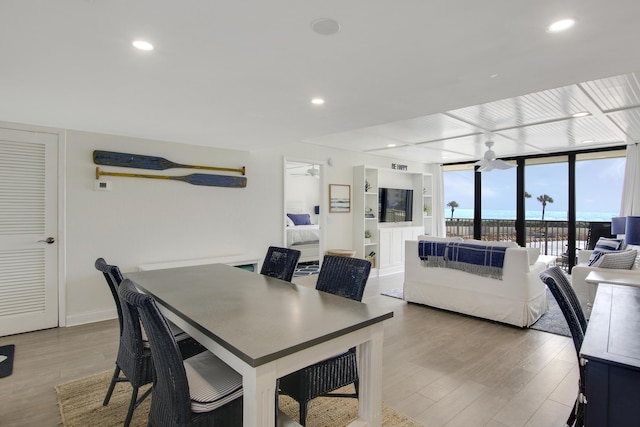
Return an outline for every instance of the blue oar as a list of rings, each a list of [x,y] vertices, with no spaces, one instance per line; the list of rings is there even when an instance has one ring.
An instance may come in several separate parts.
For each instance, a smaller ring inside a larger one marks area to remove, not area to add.
[[[94,150],[93,157],[95,164],[104,165],[136,168],[154,170],[164,170],[172,168],[186,168],[238,172],[245,176],[245,167],[239,168],[228,168],[208,166],[201,166],[176,163],[161,157],[133,154],[98,150]]]
[[[133,177],[172,180],[181,181],[195,185],[240,188],[245,188],[248,180],[244,177],[240,177],[209,174],[192,174],[184,176],[173,176],[159,175],[139,174],[121,173],[100,171],[99,167],[96,167],[96,179],[98,179],[102,176],[110,176]]]

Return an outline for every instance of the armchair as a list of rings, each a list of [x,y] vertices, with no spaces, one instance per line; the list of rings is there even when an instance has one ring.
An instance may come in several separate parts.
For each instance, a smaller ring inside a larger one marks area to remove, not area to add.
[[[637,262],[633,265],[632,269],[615,269],[589,266],[589,260],[594,250],[585,249],[578,252],[578,256],[577,265],[572,268],[571,275],[571,282],[586,317],[589,318],[590,316],[598,285],[596,284],[590,284],[586,282],[586,278],[589,273],[593,271],[602,272],[609,272],[617,270],[626,274],[638,274],[640,279],[640,270]]]

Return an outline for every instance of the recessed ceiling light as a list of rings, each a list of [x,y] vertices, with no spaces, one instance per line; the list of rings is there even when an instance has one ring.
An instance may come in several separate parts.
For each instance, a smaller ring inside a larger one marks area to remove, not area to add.
[[[324,99],[320,98],[313,98],[311,101],[311,103],[317,105],[321,105],[325,103]]]
[[[493,79],[499,76],[497,75],[499,74],[495,73],[493,74],[492,74],[488,77],[492,79]]]
[[[333,19],[327,18],[321,18],[312,22],[311,26],[314,32],[321,35],[331,35],[335,34],[340,31],[341,27],[339,23]]]
[[[391,143],[386,145],[388,146],[386,147],[390,148],[398,146],[396,145],[398,144]]]
[[[562,32],[571,28],[575,25],[576,21],[574,19],[568,18],[570,19],[564,19],[557,21],[553,23],[547,27],[547,32],[552,33]]]
[[[581,112],[579,112],[572,114],[572,117],[576,118],[581,117],[587,116],[591,114],[590,113],[585,111]]]
[[[585,144],[589,143],[593,143],[596,141],[593,139],[586,139],[588,140],[583,140],[582,143]]]
[[[132,42],[132,45],[136,48],[140,50],[148,51],[152,51],[154,48],[152,44],[146,41],[140,40],[136,40]]]

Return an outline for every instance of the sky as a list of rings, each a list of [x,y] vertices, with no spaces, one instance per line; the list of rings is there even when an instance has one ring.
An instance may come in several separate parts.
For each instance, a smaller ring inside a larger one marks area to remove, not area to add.
[[[580,212],[617,214],[620,208],[625,161],[624,158],[576,161],[576,205],[578,217]],[[545,209],[545,219],[566,212],[568,208],[568,165],[564,163],[525,166],[525,190],[533,196],[525,201],[525,211],[539,211],[541,217],[542,205],[536,198],[545,194],[553,198],[553,203],[548,203]],[[515,219],[516,201],[516,168],[505,170],[494,170],[482,174],[482,211],[511,210]],[[445,196],[445,204],[453,200],[458,203],[461,215],[468,210],[473,210],[474,190],[474,171],[460,171],[458,172],[445,172],[444,178]],[[445,211],[450,217],[450,209],[445,207]]]

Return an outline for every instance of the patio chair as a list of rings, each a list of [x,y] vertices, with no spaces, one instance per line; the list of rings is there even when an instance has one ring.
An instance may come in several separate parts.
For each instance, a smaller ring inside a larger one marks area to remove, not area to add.
[[[161,313],[152,297],[138,292],[130,280],[124,279],[118,290],[125,315],[131,323],[139,325],[141,321],[148,334],[155,373],[153,384],[153,395],[147,426],[241,426],[243,402],[242,376],[210,352],[206,351],[183,361],[177,344],[166,319]]]
[[[149,347],[144,329],[126,324],[117,290],[124,279],[119,268],[115,265],[107,264],[103,258],[98,258],[95,263],[96,269],[102,272],[113,296],[117,311],[120,330],[120,336],[119,347],[111,382],[103,403],[103,407],[108,405],[116,383],[123,382],[129,382],[133,389],[128,411],[124,426],[128,426],[135,409],[148,395],[151,389],[138,399],[138,391],[141,386],[152,382],[153,369]],[[182,356],[187,358],[202,352],[206,349],[178,327],[172,324],[174,337],[178,340]],[[140,339],[143,345],[143,350],[138,350],[137,346],[138,336],[138,329],[140,333]],[[122,371],[124,377],[120,376]]]
[[[299,423],[305,427],[308,407],[308,403],[313,399],[321,396],[358,398],[358,378],[356,349],[352,348],[345,352],[302,369],[279,379],[278,388],[280,392],[289,396],[299,403]],[[317,290],[330,293],[358,301],[362,300],[365,287],[371,268],[371,263],[366,260],[356,258],[326,255],[323,260],[316,286]],[[330,393],[349,384],[354,384],[356,393]]]
[[[557,302],[569,327],[572,337],[578,360],[579,372],[578,395],[576,399],[572,410],[566,422],[566,426],[572,426],[581,427],[584,425],[585,397],[584,393],[585,389],[585,368],[580,361],[580,350],[588,324],[576,295],[570,283],[562,271],[560,267],[554,266],[540,273],[540,277],[550,290]]]
[[[600,237],[615,238],[616,236],[611,233],[611,222],[604,223],[592,222],[589,225],[586,244],[585,249],[589,250],[593,250]]]
[[[265,257],[260,273],[260,274],[281,279],[290,282],[292,279],[299,259],[301,255],[300,251],[291,249],[272,246],[270,246]]]

